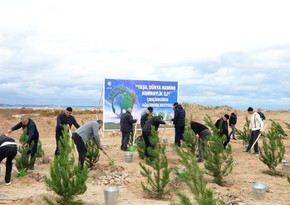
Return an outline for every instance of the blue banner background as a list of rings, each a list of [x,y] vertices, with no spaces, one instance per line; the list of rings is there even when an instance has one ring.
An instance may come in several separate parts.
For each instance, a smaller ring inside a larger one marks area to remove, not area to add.
[[[154,111],[154,115],[162,114],[167,121],[171,120],[173,116],[173,108],[172,110],[173,103],[178,101],[178,82],[164,81],[155,81],[133,80],[109,79],[104,79],[104,106],[103,104],[104,111],[104,119],[105,129],[117,129],[121,126],[119,125],[120,119],[120,115],[126,111],[130,107],[133,109],[132,114],[134,119],[138,119],[138,124],[140,124],[140,119],[141,117],[149,106],[153,107]]]

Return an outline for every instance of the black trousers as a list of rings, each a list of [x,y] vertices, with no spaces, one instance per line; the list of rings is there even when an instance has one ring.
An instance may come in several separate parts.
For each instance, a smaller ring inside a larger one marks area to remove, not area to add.
[[[72,136],[74,142],[77,148],[77,149],[79,156],[79,160],[81,167],[82,169],[83,167],[86,156],[87,151],[86,146],[83,141],[81,137],[76,133],[73,133]]]
[[[121,150],[125,150],[124,151],[128,150],[128,146],[127,148],[129,141],[131,132],[123,132],[122,130],[122,135],[121,146]]]
[[[6,159],[6,164],[5,181],[7,183],[9,183],[11,179],[12,165],[13,165],[12,161],[16,155],[17,153],[17,146],[2,146],[4,147],[0,147],[0,163],[5,157]]]
[[[175,145],[179,146],[179,147],[181,146],[181,142],[180,142],[183,137],[185,126],[177,126],[179,127],[175,127]]]
[[[150,141],[151,133],[152,132],[149,132],[143,131],[142,134],[145,144],[145,148],[144,152],[146,157],[149,158],[152,156],[148,153],[148,147],[151,147],[153,150],[154,148]]]

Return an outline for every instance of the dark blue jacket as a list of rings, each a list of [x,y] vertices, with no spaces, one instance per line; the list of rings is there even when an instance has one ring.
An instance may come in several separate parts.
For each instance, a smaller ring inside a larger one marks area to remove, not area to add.
[[[148,113],[144,113],[146,114],[142,115],[140,122],[141,124],[141,128],[143,128],[145,124],[148,119],[149,115]]]
[[[29,145],[32,141],[33,140],[38,140],[39,138],[39,133],[38,131],[35,123],[32,119],[28,118],[29,120],[29,121],[27,125],[27,126],[22,124],[22,122],[20,122],[11,128],[12,131],[17,130],[21,128],[23,129],[27,128],[27,132],[28,138],[27,142]]]
[[[56,133],[60,135],[62,134],[62,130],[63,130],[65,124],[67,124],[71,127],[73,125],[77,128],[81,127],[80,126],[77,122],[75,118],[71,114],[68,118],[65,114],[66,113],[62,113],[58,115],[57,118]]]
[[[231,124],[236,125],[237,121],[237,115],[236,117],[235,113],[231,113],[229,120],[229,125],[233,125]]]
[[[138,121],[135,119],[133,119],[133,117],[130,112],[126,111],[128,112],[122,114],[120,120],[121,131],[124,132],[132,132],[133,130],[133,123],[135,123]]]
[[[174,114],[173,123],[175,126],[176,127],[180,127],[185,126],[185,117],[186,115],[185,111],[181,105],[180,104],[178,105],[174,108]]]
[[[228,122],[223,120],[223,118],[221,118],[217,120],[215,124],[216,128],[218,129],[218,133],[220,136],[224,135],[228,136],[229,132],[228,131]]]
[[[157,116],[154,116],[152,117],[146,121],[146,122],[142,130],[142,132],[151,132],[151,126],[154,126],[154,129],[157,131],[159,127],[160,124],[166,124],[165,121],[162,120],[161,117]]]

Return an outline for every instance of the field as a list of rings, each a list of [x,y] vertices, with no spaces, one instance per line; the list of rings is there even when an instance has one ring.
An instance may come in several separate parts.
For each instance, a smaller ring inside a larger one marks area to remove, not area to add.
[[[183,190],[187,192],[182,184],[176,183],[173,175],[169,187],[170,193],[161,200],[154,199],[144,193],[140,183],[144,179],[141,175],[137,152],[134,152],[133,163],[125,163],[123,151],[120,150],[120,145],[121,137],[120,133],[117,129],[116,131],[106,131],[101,139],[102,143],[110,156],[115,160],[115,166],[109,166],[109,159],[102,153],[97,164],[89,173],[89,177],[87,181],[87,190],[84,194],[77,197],[82,200],[85,204],[92,205],[100,205],[105,203],[103,190],[106,185],[120,184],[120,189],[118,205],[137,204],[144,205],[148,204],[167,205],[172,201],[177,201],[175,190]],[[290,184],[287,180],[287,176],[272,176],[267,173],[268,167],[264,164],[254,155],[243,152],[245,148],[241,140],[231,140],[233,155],[235,162],[232,173],[224,179],[225,181],[224,186],[218,186],[212,182],[212,177],[206,176],[208,181],[208,185],[214,192],[215,196],[221,197],[230,204],[243,205],[290,205]],[[15,164],[12,176],[12,184],[9,186],[5,186],[4,177],[5,166],[4,161],[0,164],[1,169],[0,176],[0,204],[19,204],[44,205],[43,196],[47,196],[51,198],[56,197],[46,186],[44,182],[44,176],[49,175],[49,162],[53,160],[53,156],[55,148],[55,133],[56,115],[63,110],[36,110],[35,109],[0,109],[0,134],[6,134],[8,129],[19,122],[19,118],[23,113],[29,116],[36,122],[40,135],[40,139],[46,156],[37,160],[34,171],[26,176],[21,178],[16,177],[16,169]],[[202,123],[205,115],[209,115],[214,121],[220,116],[231,113],[234,109],[227,107],[205,107],[186,104],[185,107],[188,119],[193,119]],[[286,126],[284,122],[290,123],[290,110],[271,111],[265,110],[264,112],[270,125],[270,119],[279,123],[288,135],[284,141],[286,151],[284,159],[290,160],[290,131]],[[101,111],[96,117],[96,111],[76,111],[72,113],[80,124],[102,118]],[[252,182],[262,182],[268,186],[265,199],[261,200],[257,200],[252,197]],[[177,156],[169,145],[165,151],[170,162],[169,167],[180,167]],[[245,118],[248,114],[243,110],[238,110],[238,121],[237,128],[241,129],[245,123]],[[167,137],[171,145],[174,140],[174,129],[166,129],[163,137]],[[22,131],[18,130],[9,135],[18,141]],[[159,133],[163,133],[163,128],[161,128]],[[280,164],[276,169],[281,170]],[[201,162],[199,165],[204,166]]]

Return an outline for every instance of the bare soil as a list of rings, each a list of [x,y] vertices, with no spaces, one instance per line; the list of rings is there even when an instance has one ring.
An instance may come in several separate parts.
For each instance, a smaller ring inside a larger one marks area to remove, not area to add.
[[[264,164],[255,155],[242,152],[246,149],[241,140],[231,140],[233,155],[235,162],[234,168],[231,174],[225,178],[224,186],[219,186],[213,183],[211,176],[205,176],[208,181],[208,187],[212,188],[216,197],[221,197],[230,204],[249,205],[290,205],[290,184],[287,180],[287,175],[283,174],[279,176],[272,176],[267,173],[268,167]],[[12,184],[5,187],[4,176],[5,165],[3,160],[0,165],[1,169],[0,176],[0,204],[19,204],[44,205],[43,197],[47,196],[51,198],[55,197],[55,194],[49,190],[44,181],[44,176],[49,176],[49,161],[52,161],[55,148],[55,133],[56,116],[62,110],[5,109],[0,109],[0,134],[6,134],[9,128],[19,122],[19,117],[23,114],[27,114],[36,122],[45,154],[45,157],[37,160],[34,171],[26,176],[20,178],[16,177],[16,169],[15,164],[12,176]],[[118,205],[137,204],[148,204],[168,205],[172,201],[178,201],[175,192],[177,190],[187,192],[184,186],[176,182],[173,175],[168,189],[171,191],[161,200],[154,199],[144,193],[141,186],[141,181],[145,179],[141,176],[139,162],[143,162],[138,157],[137,152],[134,152],[133,163],[125,163],[124,153],[120,149],[121,133],[118,131],[106,131],[101,139],[103,145],[105,145],[107,152],[115,161],[115,166],[109,166],[110,160],[102,153],[97,164],[89,173],[89,177],[87,183],[87,190],[84,194],[77,197],[86,204],[91,205],[100,205],[105,203],[104,194],[103,190],[106,185],[98,183],[97,179],[109,172],[118,172],[126,175],[126,183],[122,183],[119,194]],[[206,107],[186,104],[185,107],[188,119],[193,119],[202,123],[205,115],[209,115],[214,121],[220,116],[231,113],[234,109],[227,107]],[[290,123],[290,110],[281,110],[277,111],[264,111],[270,128],[270,119],[274,120],[280,124],[288,135],[283,142],[286,148],[285,159],[290,161],[290,140],[289,142],[290,131],[286,126],[284,122]],[[77,112],[72,113],[80,124],[102,118],[102,113],[99,112],[97,117],[95,111],[91,112]],[[267,185],[268,188],[264,199],[260,200],[254,199],[252,195],[252,182],[261,182]],[[170,167],[179,167],[178,158],[169,144],[166,151]],[[248,112],[239,110],[237,128],[241,130],[245,122],[245,117]],[[171,145],[174,141],[174,133],[173,129],[166,129],[163,137],[167,137]],[[18,130],[9,135],[18,141],[22,131]],[[281,171],[281,165],[279,165],[276,170]],[[160,132],[164,132],[161,128]],[[201,162],[200,166],[204,166]]]

